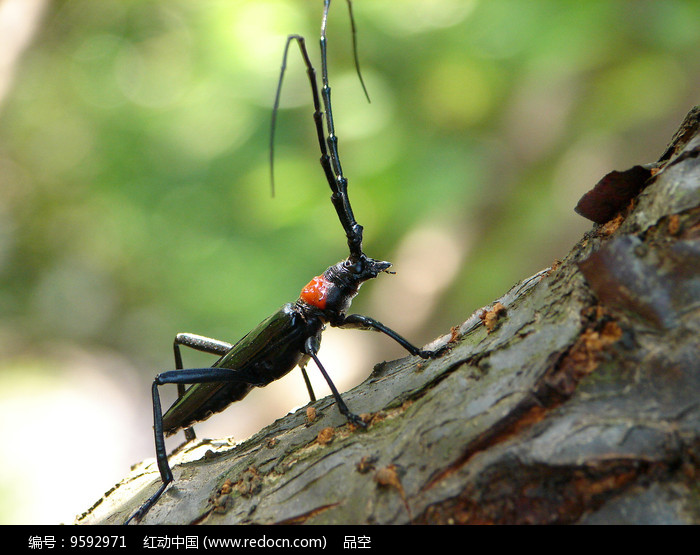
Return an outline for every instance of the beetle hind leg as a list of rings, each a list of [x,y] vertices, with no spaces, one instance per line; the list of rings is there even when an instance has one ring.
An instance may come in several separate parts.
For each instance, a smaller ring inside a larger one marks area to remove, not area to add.
[[[154,424],[153,424],[156,460],[162,482],[158,490],[133,514],[123,524],[129,524],[132,520],[139,521],[147,513],[160,497],[174,478],[168,460],[168,456],[166,451],[162,409],[158,387],[167,384],[193,384],[217,382],[226,383],[239,382],[256,386],[261,386],[267,384],[259,381],[256,376],[248,372],[216,367],[206,367],[208,368],[180,369],[164,372],[157,375],[152,384],[152,397]]]
[[[175,368],[179,370],[184,369],[180,350],[180,346],[186,346],[199,351],[211,354],[222,356],[231,349],[233,345],[229,343],[195,334],[187,333],[178,333],[175,338],[173,344],[175,363]],[[193,441],[196,437],[194,429],[192,426],[185,428],[184,432],[186,443]],[[185,394],[186,390],[185,384],[177,383],[178,398],[180,398]]]

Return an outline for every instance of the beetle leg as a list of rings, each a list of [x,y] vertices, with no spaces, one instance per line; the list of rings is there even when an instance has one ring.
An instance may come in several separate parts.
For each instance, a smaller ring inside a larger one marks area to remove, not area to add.
[[[189,347],[196,350],[217,355],[222,356],[232,348],[232,344],[198,335],[189,333],[178,333],[175,338],[173,344],[175,363],[175,369],[184,369],[180,349],[180,345]],[[184,430],[186,442],[193,441],[196,437],[193,427],[190,426]],[[178,398],[182,397],[186,390],[184,383],[177,384]]]
[[[318,358],[317,354],[319,347],[319,342],[317,336],[311,336],[305,341],[304,348],[304,352],[312,358],[324,377],[328,384],[336,401],[338,408],[342,415],[346,417],[349,422],[358,426],[365,428],[367,425],[360,417],[349,410],[322,364]]]
[[[158,389],[158,378],[157,376],[152,385],[152,393],[154,420],[154,427],[156,458],[162,482],[160,488],[132,515],[123,524],[128,525],[133,519],[140,520],[158,499],[173,479],[172,473],[168,463],[162,424],[162,411]]]
[[[298,364],[301,370],[310,399],[311,404],[316,401],[316,397],[311,384],[308,374],[306,370],[306,366],[308,362],[308,356],[305,356]]]
[[[175,338],[173,343],[176,366],[179,370],[183,368],[179,345],[186,346],[199,351],[222,356],[228,352],[234,346],[230,343],[210,338],[195,334],[187,333],[178,333]]]
[[[214,367],[193,369],[181,369],[163,372],[155,377],[152,386],[152,393],[154,424],[154,434],[156,458],[162,482],[160,488],[132,515],[123,524],[128,524],[133,520],[140,520],[157,501],[173,478],[172,472],[169,465],[165,444],[163,425],[163,418],[158,386],[168,384],[192,384],[214,382],[242,382],[257,386],[266,385],[249,373],[245,371]]]
[[[383,333],[394,340],[407,350],[410,354],[418,356],[425,359],[437,357],[443,351],[426,351],[419,348],[414,345],[397,333],[383,324],[369,317],[358,314],[350,314],[331,322],[331,326],[349,329],[356,329],[377,331]]]

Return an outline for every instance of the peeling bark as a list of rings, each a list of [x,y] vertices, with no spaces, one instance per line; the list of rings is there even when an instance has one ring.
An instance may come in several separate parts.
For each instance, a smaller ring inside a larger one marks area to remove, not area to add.
[[[700,458],[700,180],[698,110],[694,108],[658,162],[604,178],[606,188],[585,202],[597,222],[562,261],[526,280],[431,345],[449,345],[442,358],[426,361],[414,357],[378,364],[365,382],[344,395],[349,405],[369,418],[366,432],[347,425],[329,397],[314,403],[315,417],[310,419],[305,408],[282,418],[243,443],[203,442],[188,446],[171,459],[176,481],[145,517],[143,523],[258,524],[289,523],[700,523],[700,491],[697,480]],[[75,522],[80,523],[122,523],[160,484],[155,463],[139,466]],[[621,196],[614,186],[622,174],[625,190]],[[624,198],[611,212],[609,198]]]

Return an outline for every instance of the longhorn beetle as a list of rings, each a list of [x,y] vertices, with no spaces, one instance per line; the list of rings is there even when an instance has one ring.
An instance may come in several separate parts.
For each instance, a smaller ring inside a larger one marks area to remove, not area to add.
[[[187,440],[194,439],[192,425],[242,399],[255,387],[262,387],[284,376],[298,365],[301,369],[312,403],[315,397],[305,370],[308,360],[312,359],[329,385],[339,410],[350,423],[362,428],[366,427],[365,421],[349,410],[318,357],[321,334],[327,324],[334,327],[373,330],[386,334],[412,354],[425,358],[436,356],[437,352],[422,350],[376,320],[359,314],[346,314],[352,300],[364,282],[388,271],[392,263],[373,259],[365,255],[362,248],[363,228],[355,220],[347,193],[347,180],[342,173],[334,127],[327,69],[326,26],[330,0],[324,0],[320,42],[322,73],[322,87],[320,95],[314,68],[309,58],[304,37],[291,34],[286,41],[273,111],[271,145],[273,140],[275,120],[289,47],[295,41],[299,47],[311,86],[314,110],[313,116],[321,153],[320,162],[332,192],[331,199],[346,235],[349,252],[348,258],[331,266],[321,275],[313,278],[302,290],[298,300],[286,304],[233,345],[225,342],[187,333],[178,334],[174,340],[175,370],[157,374],[152,385],[156,458],[163,485],[124,523],[140,520],[155,503],[174,478],[168,462],[164,437],[184,428]],[[221,357],[209,368],[183,369],[180,345]],[[158,387],[165,384],[178,384],[178,400],[162,415]],[[355,47],[355,37],[351,0],[348,1]],[[324,131],[321,98],[324,106],[327,137]],[[185,384],[193,384],[185,391]]]

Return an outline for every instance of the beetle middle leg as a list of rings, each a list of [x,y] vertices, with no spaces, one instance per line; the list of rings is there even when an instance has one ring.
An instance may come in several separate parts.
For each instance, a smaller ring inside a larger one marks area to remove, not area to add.
[[[231,349],[233,345],[227,342],[222,341],[191,333],[178,333],[175,338],[173,344],[175,363],[175,368],[179,370],[184,368],[180,350],[180,346],[186,346],[199,351],[211,354],[222,356]],[[193,427],[189,426],[184,431],[186,442],[193,441],[196,437]],[[186,388],[184,383],[177,383],[178,398],[180,398],[185,394]]]
[[[308,374],[306,370],[306,365],[308,361],[308,356],[305,360],[300,361],[298,365],[302,373],[303,378],[308,391],[311,404],[317,400],[310,381]]]
[[[315,335],[307,338],[304,345],[304,352],[312,358],[324,377],[330,388],[334,397],[339,410],[344,417],[350,422],[361,427],[366,428],[366,423],[357,415],[351,412],[348,408],[324,367],[318,358],[317,354],[320,346],[318,338]]]

